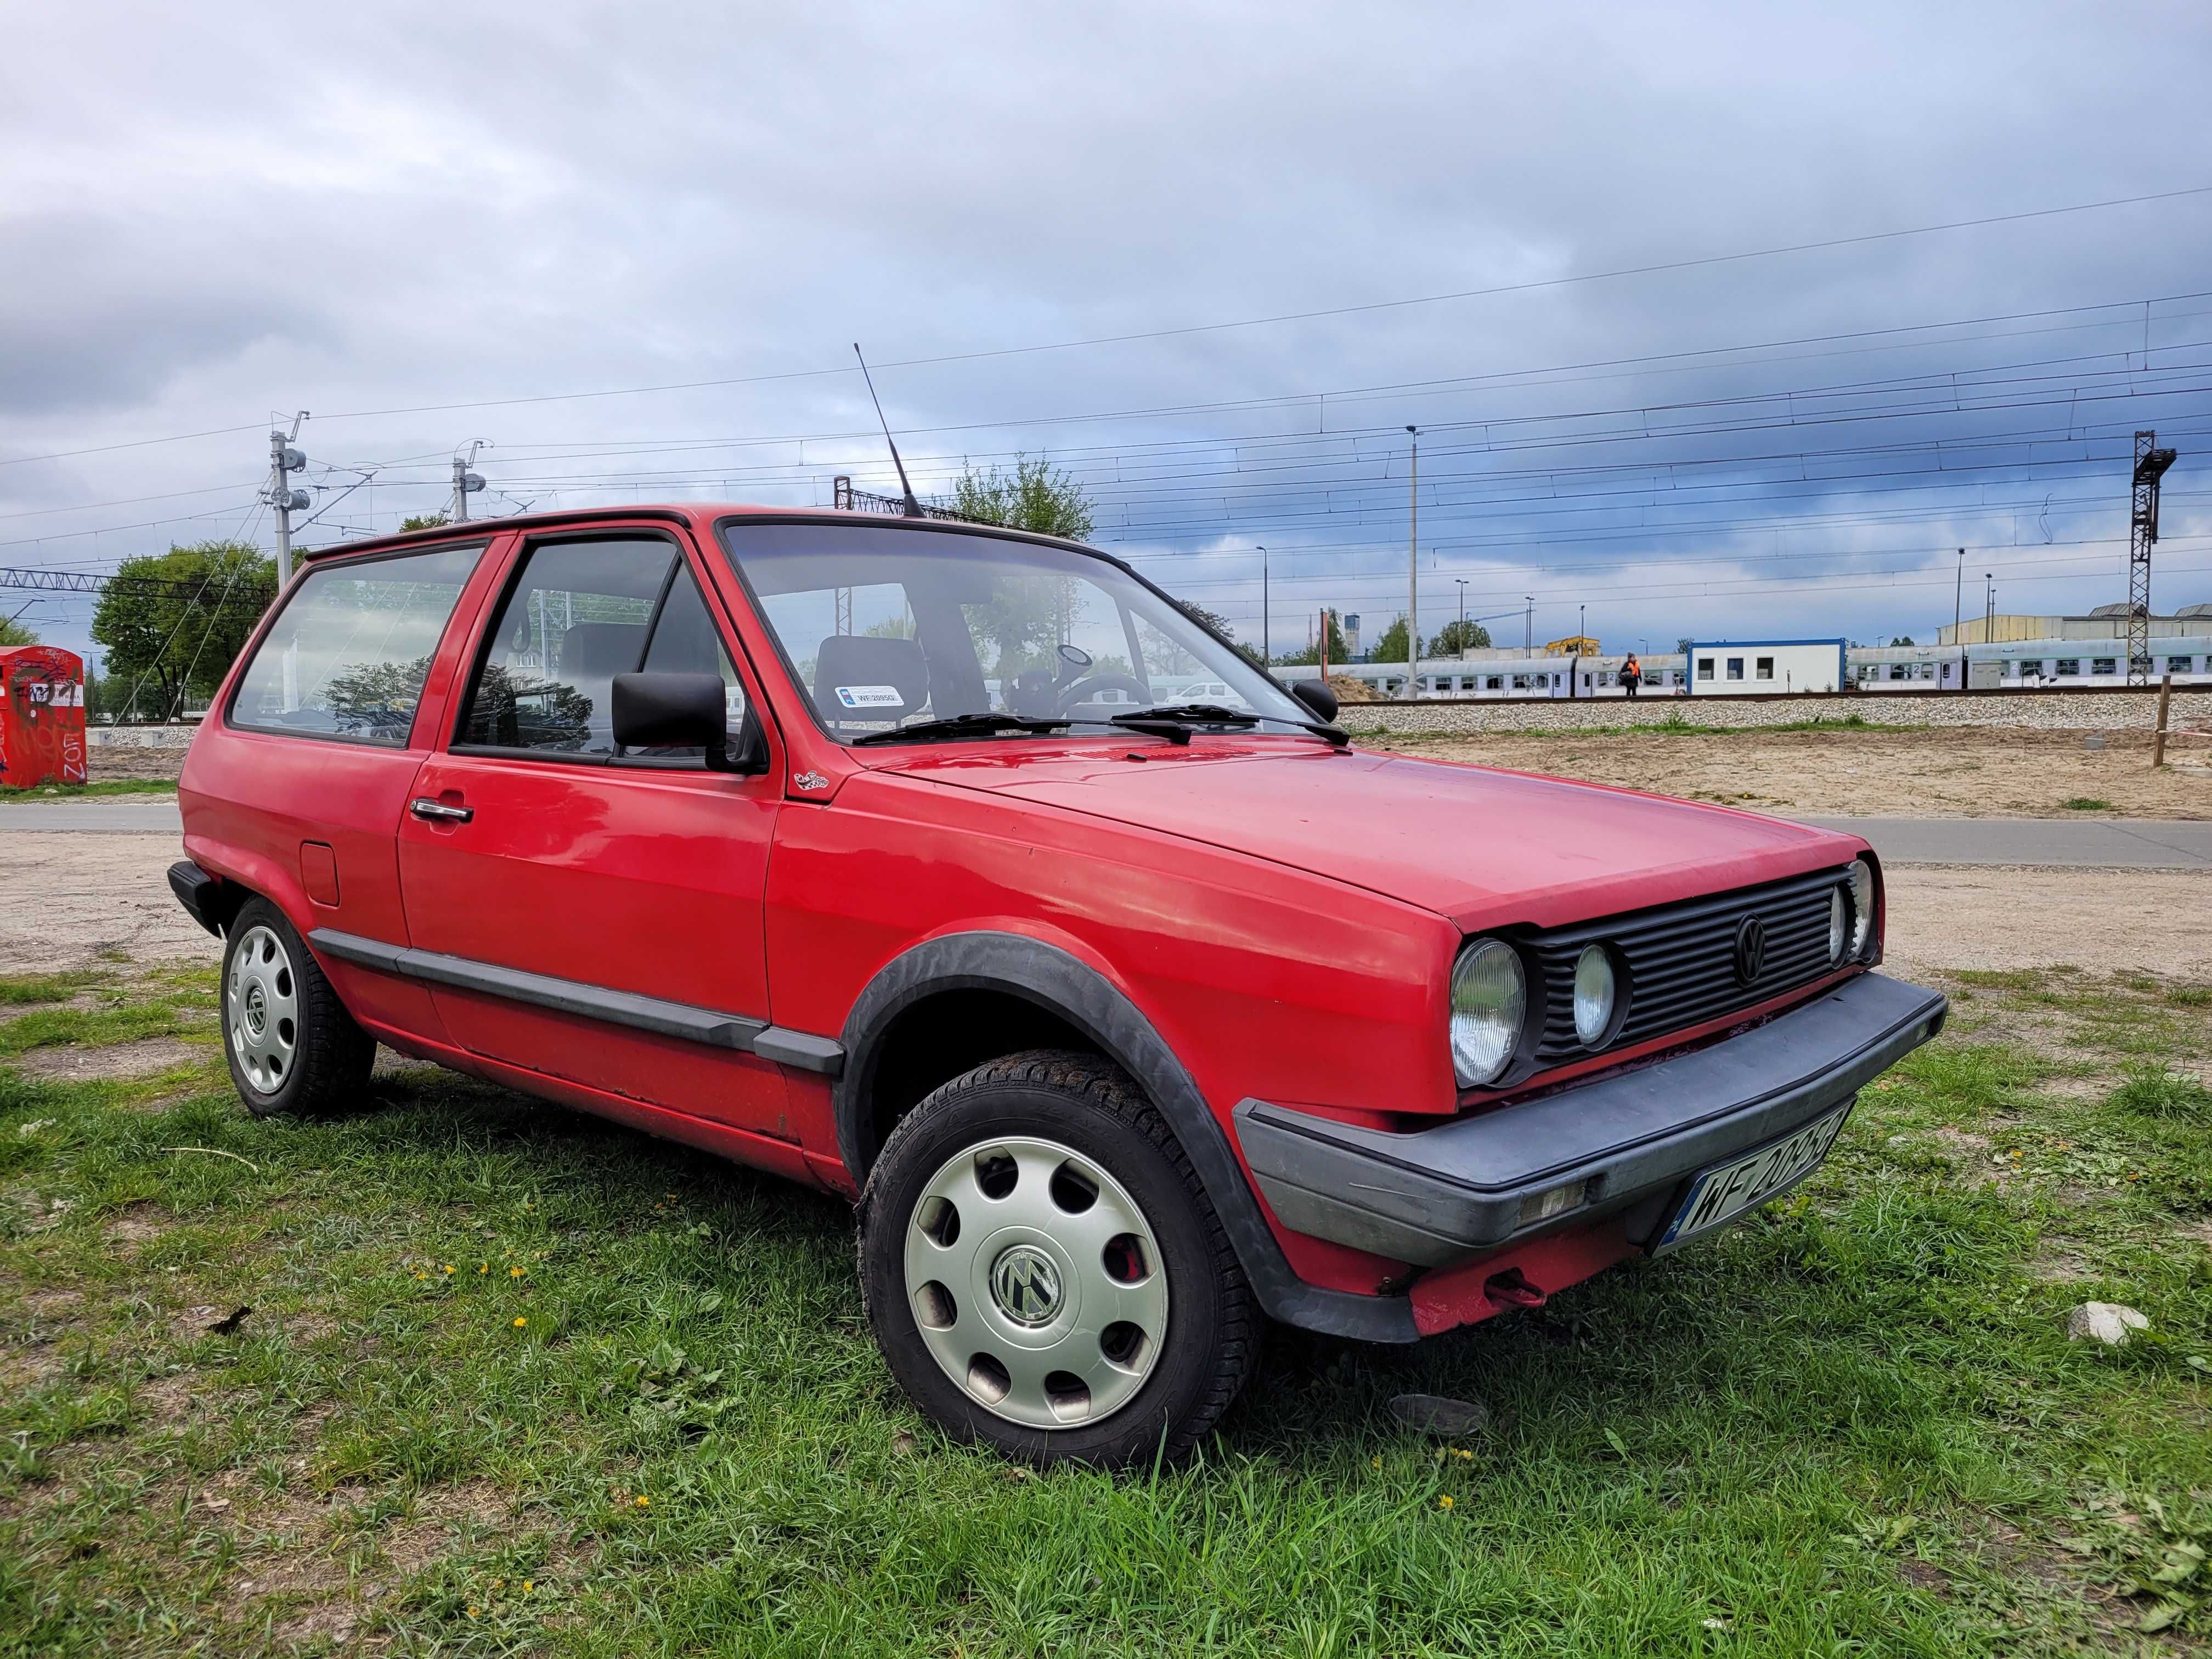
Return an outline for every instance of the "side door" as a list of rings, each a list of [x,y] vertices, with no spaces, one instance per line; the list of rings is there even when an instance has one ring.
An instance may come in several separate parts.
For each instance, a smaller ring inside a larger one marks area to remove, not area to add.
[[[442,1036],[433,1003],[422,986],[333,954],[320,937],[331,934],[398,950],[410,945],[401,902],[394,836],[427,750],[436,744],[448,712],[456,651],[441,640],[469,632],[493,576],[484,539],[398,552],[313,562],[291,586],[222,701],[219,728],[202,732],[185,769],[185,848],[196,861],[276,901],[314,946],[350,1012],[387,1042]]]
[[[750,1132],[790,1139],[781,1072],[750,1051],[750,1038],[769,1024],[763,908],[769,853],[784,787],[781,745],[763,715],[769,769],[749,776],[708,770],[697,753],[623,751],[611,738],[611,678],[633,671],[720,674],[736,733],[758,691],[701,583],[689,545],[666,529],[617,527],[533,538],[520,544],[474,651],[447,745],[424,763],[399,831],[399,875],[412,940],[434,959],[418,962],[453,1040],[485,1057]]]

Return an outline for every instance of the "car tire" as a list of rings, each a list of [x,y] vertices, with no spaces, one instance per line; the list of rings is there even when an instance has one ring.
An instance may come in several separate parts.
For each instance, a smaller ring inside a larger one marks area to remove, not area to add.
[[[363,1101],[376,1045],[352,1018],[295,929],[274,903],[257,896],[241,906],[227,931],[221,990],[224,1049],[234,1083],[246,1108],[256,1117],[324,1115]]]
[[[1213,1425],[1240,1391],[1254,1361],[1262,1321],[1239,1263],[1196,1173],[1168,1126],[1127,1074],[1093,1054],[1037,1049],[987,1063],[940,1086],[897,1123],[869,1175],[860,1207],[860,1270],[868,1318],[893,1374],[914,1403],[952,1436],[1040,1466],[1070,1459],[1107,1468],[1182,1458]]]

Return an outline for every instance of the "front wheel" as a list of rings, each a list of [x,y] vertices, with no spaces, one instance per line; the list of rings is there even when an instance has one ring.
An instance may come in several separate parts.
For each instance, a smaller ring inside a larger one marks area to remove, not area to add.
[[[254,1116],[320,1115],[362,1097],[374,1060],[375,1042],[354,1022],[297,933],[274,904],[257,896],[241,906],[228,933],[222,974],[225,1050],[234,1086]]]
[[[1038,1463],[1073,1457],[1108,1467],[1186,1454],[1234,1400],[1250,1367],[1260,1325],[1250,1292],[1212,1206],[1170,1131],[1124,1073],[1088,1054],[1039,1050],[988,1063],[938,1089],[897,1125],[870,1175],[861,1207],[860,1270],[871,1322],[895,1376],[919,1407],[952,1434]]]

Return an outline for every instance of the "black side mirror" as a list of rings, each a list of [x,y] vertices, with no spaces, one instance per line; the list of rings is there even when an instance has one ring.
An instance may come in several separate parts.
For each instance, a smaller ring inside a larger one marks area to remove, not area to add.
[[[715,674],[653,672],[615,675],[612,679],[611,721],[613,741],[625,747],[698,747],[709,770],[755,775],[766,769],[768,757],[764,737],[750,707],[732,754],[728,726],[725,683]]]
[[[1339,713],[1340,706],[1338,698],[1324,682],[1318,679],[1298,679],[1291,683],[1288,688],[1291,695],[1323,724],[1334,724]]]

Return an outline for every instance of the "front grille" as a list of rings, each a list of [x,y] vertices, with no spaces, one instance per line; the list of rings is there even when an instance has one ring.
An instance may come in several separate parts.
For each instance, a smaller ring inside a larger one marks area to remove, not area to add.
[[[1589,1054],[1574,1030],[1572,1000],[1576,959],[1587,945],[1602,942],[1613,948],[1629,1003],[1618,1035],[1595,1052],[1635,1044],[1772,999],[1830,971],[1827,945],[1831,894],[1849,878],[1849,866],[1547,932],[1528,940],[1544,994],[1544,1023],[1536,1055],[1540,1065],[1558,1064]],[[1757,915],[1765,927],[1765,956],[1760,972],[1748,986],[1740,982],[1735,970],[1738,927],[1746,915]]]

